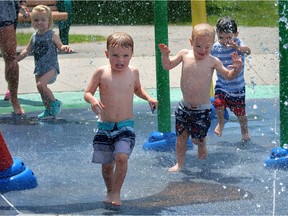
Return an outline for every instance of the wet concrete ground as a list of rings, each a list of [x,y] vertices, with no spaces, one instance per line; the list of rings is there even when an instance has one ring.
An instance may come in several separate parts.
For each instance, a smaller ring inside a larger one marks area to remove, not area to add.
[[[198,161],[196,148],[187,152],[186,163],[186,169],[176,174],[168,172],[168,168],[175,163],[175,152],[162,152],[146,151],[141,148],[151,132],[157,131],[157,115],[150,112],[147,104],[135,104],[135,112],[136,146],[129,161],[128,173],[122,191],[123,206],[119,209],[111,209],[103,205],[102,201],[105,195],[105,188],[101,173],[101,166],[91,163],[92,153],[92,141],[97,119],[89,109],[64,109],[56,120],[45,121],[39,122],[35,117],[38,113],[28,113],[28,119],[21,122],[14,122],[9,115],[4,114],[0,116],[1,130],[13,157],[19,157],[35,173],[38,183],[37,188],[23,191],[12,191],[4,194],[0,198],[0,215],[34,214],[65,215],[69,214],[86,215],[286,215],[288,211],[287,202],[287,171],[281,170],[271,170],[264,167],[264,161],[268,158],[272,148],[279,145],[279,113],[278,98],[266,99],[248,99],[247,104],[250,132],[253,140],[246,145],[242,145],[239,125],[235,116],[230,113],[230,120],[225,126],[224,132],[221,138],[216,137],[211,130],[208,137],[208,158],[204,161]],[[172,131],[174,124],[174,117],[173,112],[176,105],[174,102],[171,108],[171,119]],[[3,197],[9,201],[11,205],[6,202]]]

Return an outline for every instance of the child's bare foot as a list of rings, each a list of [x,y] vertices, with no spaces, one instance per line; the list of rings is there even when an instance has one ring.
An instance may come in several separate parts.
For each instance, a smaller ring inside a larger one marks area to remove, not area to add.
[[[207,149],[206,144],[198,144],[198,159],[202,160],[206,159],[207,155]]]
[[[219,137],[221,137],[224,126],[224,124],[221,124],[219,122],[215,128],[214,133]]]
[[[182,167],[178,165],[180,164],[176,163],[177,164],[172,167],[168,169],[170,170],[167,171],[172,172],[176,172],[180,171]]]
[[[242,134],[242,142],[247,142],[251,140],[250,134]]]
[[[112,198],[113,194],[111,193],[107,193],[105,200],[104,199],[103,203],[108,204],[112,204]]]
[[[122,204],[120,197],[120,194],[114,194],[112,204],[114,206],[121,206]]]

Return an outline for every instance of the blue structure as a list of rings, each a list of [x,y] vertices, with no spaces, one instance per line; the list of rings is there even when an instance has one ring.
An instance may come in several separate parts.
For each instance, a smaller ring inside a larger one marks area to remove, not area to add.
[[[14,158],[13,159],[13,165],[7,169],[1,172],[0,173],[0,193],[5,193],[11,191],[22,190],[31,189],[37,187],[37,181],[35,176],[33,172],[27,167],[25,165],[20,159]]]
[[[155,131],[150,134],[147,142],[144,143],[143,148],[145,150],[151,150],[163,152],[168,151],[175,151],[176,149],[176,133],[174,132],[159,132]],[[212,105],[212,110],[210,116],[211,117],[211,121],[216,120],[217,120],[216,112],[214,106]],[[193,149],[193,147],[192,143],[189,138],[187,145],[187,149]],[[225,120],[229,121],[229,114],[227,110],[225,110],[224,116]],[[211,98],[211,105],[212,103],[213,105],[214,98]]]
[[[147,142],[144,143],[143,148],[145,150],[151,150],[163,152],[168,151],[175,151],[176,149],[176,136],[175,132],[164,132],[166,133],[159,132],[155,131],[157,132],[152,132],[149,137]],[[193,149],[193,146],[191,141],[189,140],[187,144],[187,149]]]
[[[278,169],[287,170],[288,168],[288,149],[286,149],[282,147],[276,147],[271,150],[270,158],[266,160],[265,159],[264,166],[268,168]]]

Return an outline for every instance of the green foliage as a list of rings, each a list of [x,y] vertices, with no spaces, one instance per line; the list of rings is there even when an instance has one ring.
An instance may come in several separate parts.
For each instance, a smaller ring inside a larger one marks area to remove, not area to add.
[[[114,25],[151,25],[154,21],[154,1],[152,0],[145,1],[125,0],[112,0],[108,1],[88,0],[77,1],[73,0],[73,23],[78,24]],[[229,15],[235,19],[239,25],[246,26],[277,26],[278,12],[277,13],[278,8],[274,1],[262,0],[263,1],[255,0],[246,1],[240,0],[206,0],[207,19],[210,24],[214,25],[220,17]],[[167,0],[168,20],[169,24],[191,24],[191,4],[190,0]]]

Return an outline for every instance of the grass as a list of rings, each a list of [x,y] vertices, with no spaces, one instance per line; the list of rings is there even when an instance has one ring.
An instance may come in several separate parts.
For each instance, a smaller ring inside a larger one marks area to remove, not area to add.
[[[106,37],[99,35],[91,35],[73,34],[69,34],[69,44],[78,43],[84,43],[95,42],[99,42],[106,41]],[[32,35],[32,33],[17,33],[17,45],[22,46],[26,45],[28,44],[30,39]]]
[[[208,22],[215,25],[219,17],[225,16],[229,16],[233,17],[236,21],[238,25],[243,26],[253,27],[257,26],[266,27],[277,27],[278,23],[278,8],[277,1],[265,0],[252,0],[248,1],[240,0],[231,0],[227,1],[219,0],[208,0],[206,6],[207,14],[207,18]]]

